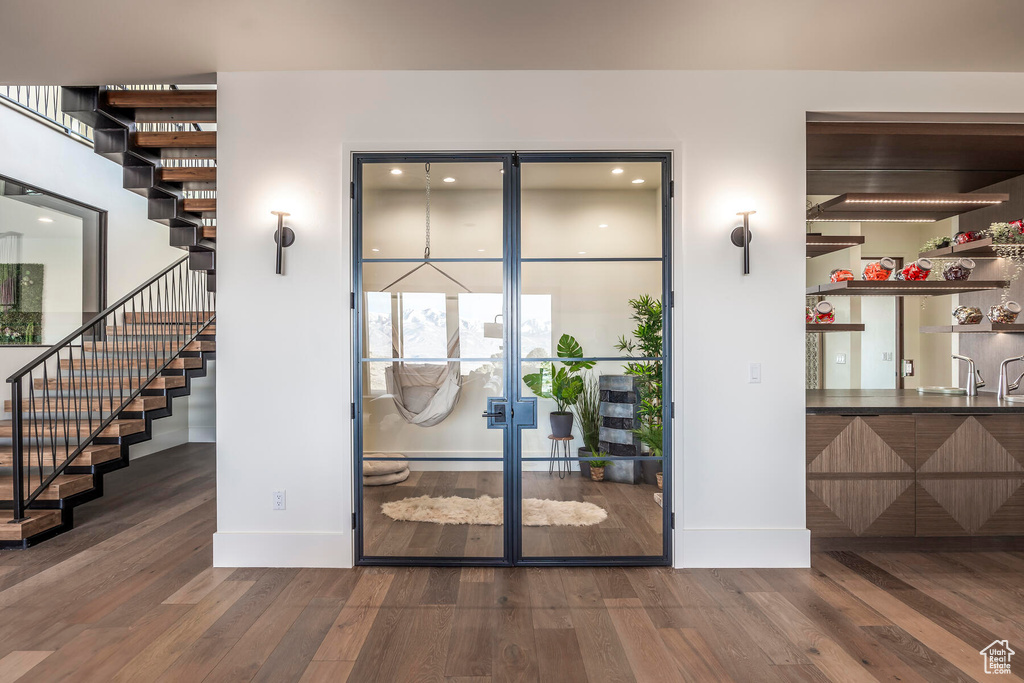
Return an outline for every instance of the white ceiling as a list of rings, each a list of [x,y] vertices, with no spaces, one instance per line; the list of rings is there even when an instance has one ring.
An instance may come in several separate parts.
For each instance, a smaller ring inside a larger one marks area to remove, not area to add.
[[[0,84],[83,84],[203,81],[216,71],[331,69],[755,69],[1024,71],[1023,9],[1020,0],[621,0],[183,0],[152,2],[142,0],[0,0]]]

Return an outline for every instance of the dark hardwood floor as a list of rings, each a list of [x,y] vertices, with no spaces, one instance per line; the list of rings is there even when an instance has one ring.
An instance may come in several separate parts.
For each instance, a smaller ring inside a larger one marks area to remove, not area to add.
[[[523,553],[525,557],[564,556],[662,556],[662,509],[653,498],[658,488],[652,485],[632,485],[607,481],[595,482],[573,471],[561,479],[555,474],[530,471],[523,474],[523,494],[526,498],[583,501],[601,506],[609,515],[601,524],[585,527],[523,527]],[[369,556],[502,557],[503,528],[499,526],[444,525],[391,520],[380,511],[381,503],[426,495],[438,497],[458,496],[472,498],[487,495],[497,499],[503,495],[503,478],[500,472],[472,471],[413,471],[407,480],[395,485],[364,488],[364,551]]]
[[[815,553],[811,570],[528,569],[361,568],[355,569],[211,569],[211,536],[215,529],[213,447],[195,444],[151,456],[106,479],[107,495],[77,510],[76,529],[30,550],[0,552],[0,681],[351,681],[355,682],[612,681],[987,681],[979,649],[1004,637],[1018,653],[1024,645],[1024,553]]]

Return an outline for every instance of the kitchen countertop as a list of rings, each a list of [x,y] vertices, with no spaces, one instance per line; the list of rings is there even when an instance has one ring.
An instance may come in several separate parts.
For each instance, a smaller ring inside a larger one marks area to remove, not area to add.
[[[1024,403],[998,402],[995,392],[979,392],[979,396],[973,397],[918,393],[916,389],[902,390],[870,390],[835,389],[831,390],[806,390],[806,413],[811,414],[866,415],[887,414],[941,413],[960,414],[1024,413]]]

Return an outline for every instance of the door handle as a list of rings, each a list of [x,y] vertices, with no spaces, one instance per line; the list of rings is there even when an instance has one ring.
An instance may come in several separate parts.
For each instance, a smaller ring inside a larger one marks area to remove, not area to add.
[[[508,424],[513,413],[511,407],[503,398],[497,397],[491,397],[487,399],[487,410],[482,413],[482,417],[487,418],[487,428],[503,428]]]
[[[499,419],[504,419],[505,415],[504,411],[498,411],[494,412],[483,412],[481,416],[485,418],[496,419],[501,418]]]

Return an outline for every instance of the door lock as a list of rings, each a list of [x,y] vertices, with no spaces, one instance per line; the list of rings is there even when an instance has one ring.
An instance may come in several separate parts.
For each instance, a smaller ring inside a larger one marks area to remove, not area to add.
[[[511,408],[505,399],[498,397],[491,397],[487,399],[487,410],[482,413],[482,417],[487,418],[487,428],[503,428],[509,423],[514,414]]]

